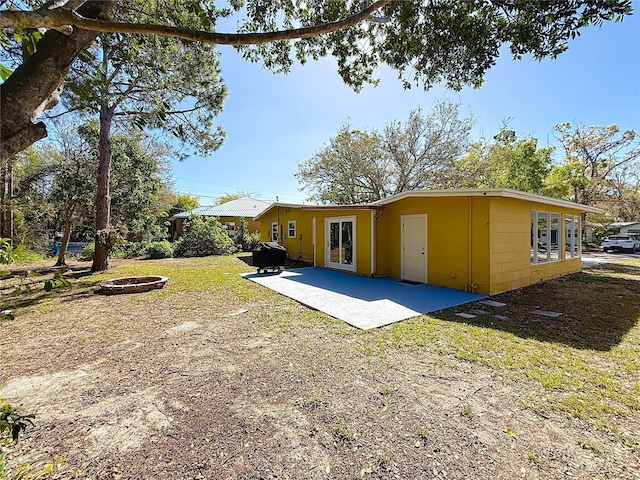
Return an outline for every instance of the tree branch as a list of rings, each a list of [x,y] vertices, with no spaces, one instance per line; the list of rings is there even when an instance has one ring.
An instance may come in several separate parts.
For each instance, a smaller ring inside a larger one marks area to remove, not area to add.
[[[14,11],[4,10],[0,11],[0,28],[41,28],[58,29],[70,25],[94,32],[113,32],[143,34],[179,38],[190,41],[226,45],[255,45],[268,43],[280,40],[286,40],[308,38],[341,30],[348,28],[369,18],[372,13],[388,4],[392,0],[379,0],[360,12],[342,20],[309,27],[261,33],[232,34],[226,33],[214,33],[169,26],[96,20],[84,17],[73,11],[65,9],[56,9],[49,12],[40,10],[32,11]]]
[[[94,40],[96,33],[78,28],[69,36],[65,36],[55,31],[48,31],[39,42],[36,52],[21,64],[4,83],[0,84],[0,166],[4,165],[10,156],[23,150],[40,139],[46,137],[46,128],[44,123],[33,124],[31,119],[35,111],[58,87],[67,75],[68,70],[76,56]],[[105,17],[115,5],[116,0],[97,2],[87,2],[80,8],[83,14],[101,18]]]

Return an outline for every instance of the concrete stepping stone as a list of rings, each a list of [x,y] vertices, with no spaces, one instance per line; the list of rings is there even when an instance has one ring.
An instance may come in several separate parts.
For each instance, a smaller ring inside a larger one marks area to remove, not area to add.
[[[470,314],[466,313],[456,313],[456,317],[457,316],[467,319],[476,318],[478,317],[475,315]]]
[[[506,305],[507,304],[491,300],[483,300],[485,301],[480,301],[479,303],[490,306],[495,307],[502,307]]]
[[[549,317],[556,318],[562,315],[562,313],[557,312],[538,310],[536,310],[530,313]]]
[[[500,315],[496,315],[495,318],[502,321],[510,321],[510,318],[506,316]]]

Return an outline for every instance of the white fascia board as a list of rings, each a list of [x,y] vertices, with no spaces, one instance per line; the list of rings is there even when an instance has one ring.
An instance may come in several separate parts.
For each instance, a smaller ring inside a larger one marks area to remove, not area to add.
[[[406,198],[417,197],[431,198],[440,197],[458,197],[477,196],[513,198],[528,201],[532,201],[545,204],[575,209],[591,213],[601,213],[600,209],[593,207],[576,203],[535,194],[528,193],[510,189],[452,189],[450,190],[431,190],[409,191],[399,193],[370,204],[373,206],[380,206],[389,204]]]

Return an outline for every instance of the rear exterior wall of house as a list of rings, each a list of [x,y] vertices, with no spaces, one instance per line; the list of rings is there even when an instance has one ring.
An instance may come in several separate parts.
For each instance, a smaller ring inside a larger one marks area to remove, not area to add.
[[[317,209],[279,206],[271,209],[260,217],[261,227],[261,241],[277,241],[287,249],[288,258],[314,264],[314,259],[318,267],[327,267],[326,248],[329,241],[326,229],[326,222],[328,218],[340,219],[351,218],[355,220],[355,273],[371,275],[371,209]],[[312,229],[315,218],[315,233]]]
[[[487,252],[483,250],[482,236],[478,235],[478,244],[469,237],[473,227],[469,222],[470,199],[465,197],[448,197],[424,198],[415,197],[399,200],[387,205],[377,222],[378,249],[378,273],[384,273],[394,278],[402,278],[402,217],[409,215],[427,215],[427,246],[426,250],[427,260],[427,283],[436,285],[465,290],[469,282],[469,269],[470,245],[475,245],[480,258],[475,258],[477,273],[480,279],[487,266]],[[482,224],[484,219],[480,216],[479,220]]]
[[[327,267],[331,259],[327,257],[329,238],[327,230],[328,218],[335,222],[344,219],[355,222],[355,265],[351,271],[359,274],[385,276],[401,279],[403,275],[403,218],[414,217],[426,218],[426,281],[430,284],[491,295],[525,286],[551,278],[580,271],[581,263],[576,253],[574,258],[565,248],[566,237],[565,222],[579,217],[580,210],[567,207],[558,207],[523,199],[485,196],[405,197],[383,206],[353,208],[274,207],[260,217],[262,241],[277,241],[287,248],[289,258],[314,263],[319,267]],[[547,232],[554,242],[555,253],[544,259],[535,260],[532,240],[533,212],[547,213],[556,223],[555,233]]]

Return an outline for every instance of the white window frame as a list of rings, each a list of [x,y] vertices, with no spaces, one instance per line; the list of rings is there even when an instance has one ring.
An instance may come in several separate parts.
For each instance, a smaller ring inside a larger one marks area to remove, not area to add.
[[[225,222],[225,226],[228,232],[235,232],[236,228],[236,226],[235,222]]]
[[[271,226],[270,239],[271,242],[278,242],[279,226],[278,222],[272,222]]]
[[[289,220],[287,223],[287,237],[290,238],[296,238],[297,235],[296,220]]]
[[[568,215],[564,215],[564,222],[566,236],[565,237],[565,259],[581,258],[581,217],[578,215]]]
[[[563,259],[561,246],[562,239],[561,235],[562,229],[562,215],[554,212],[549,212],[548,227],[548,250],[547,261],[550,262],[560,261]],[[555,230],[555,243],[553,243],[554,232]],[[554,226],[554,220],[556,221]]]
[[[357,263],[357,254],[356,250],[357,242],[357,228],[356,215],[352,216],[330,217],[325,219],[325,267],[355,272]],[[342,234],[342,224],[346,222],[352,222],[352,233],[351,264],[331,262],[330,243],[330,235],[331,237],[330,226],[331,223],[339,223],[340,227],[339,226],[340,237]]]
[[[531,210],[531,263],[532,265],[562,261],[569,259],[581,257],[581,242],[577,237],[580,233],[580,217],[576,215],[562,214],[549,211],[535,210]],[[544,240],[540,233],[539,223],[541,219],[546,219],[546,227],[544,231]],[[572,229],[570,251],[567,251],[567,228]],[[552,257],[552,245],[557,246],[557,250]],[[552,244],[553,235],[552,231],[555,231],[556,243]],[[539,250],[540,247],[539,242],[546,250],[546,252]],[[554,219],[558,220],[555,229],[553,223]],[[568,227],[567,220],[570,220]]]

